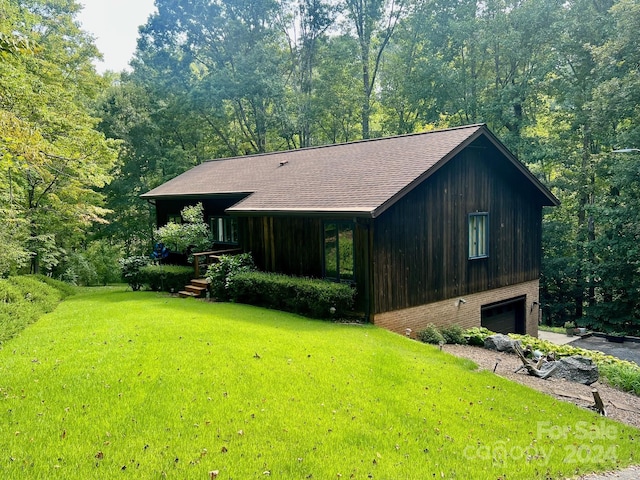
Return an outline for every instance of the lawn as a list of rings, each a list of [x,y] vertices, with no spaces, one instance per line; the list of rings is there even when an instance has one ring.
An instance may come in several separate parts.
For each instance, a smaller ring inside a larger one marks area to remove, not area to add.
[[[70,298],[5,345],[0,352],[0,477],[11,479],[163,478],[190,479],[314,478],[399,479],[451,478],[466,479],[531,479],[558,478],[640,462],[637,446],[640,432],[474,368],[469,361],[457,359],[434,348],[371,326],[333,324],[248,306],[184,300],[147,292],[127,292],[122,288],[87,290]]]

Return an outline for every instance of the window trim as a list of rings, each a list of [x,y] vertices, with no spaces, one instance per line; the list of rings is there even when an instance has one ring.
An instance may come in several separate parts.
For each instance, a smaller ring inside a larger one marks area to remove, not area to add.
[[[468,214],[468,220],[467,224],[468,228],[468,259],[471,260],[480,259],[489,257],[489,229],[490,221],[489,213],[485,211],[486,212],[473,212]],[[482,229],[478,228],[480,224],[474,224],[478,219],[482,219]]]

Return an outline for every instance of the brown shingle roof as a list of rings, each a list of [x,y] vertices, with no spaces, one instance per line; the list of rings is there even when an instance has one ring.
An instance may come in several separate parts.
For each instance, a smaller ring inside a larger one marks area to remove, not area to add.
[[[285,212],[316,213],[327,212],[369,216],[376,216],[405,193],[483,133],[499,143],[483,124],[344,144],[217,160],[203,163],[143,195],[142,198],[162,198],[182,196],[205,196],[238,193],[250,194],[226,211],[232,213],[262,212],[267,213]],[[551,203],[555,203],[552,195],[538,182]],[[535,178],[520,165],[521,170],[535,182]]]

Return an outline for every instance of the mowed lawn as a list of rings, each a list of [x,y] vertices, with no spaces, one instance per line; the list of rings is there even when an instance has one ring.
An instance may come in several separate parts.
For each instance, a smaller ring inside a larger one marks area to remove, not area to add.
[[[565,478],[584,472],[640,463],[640,432],[507,381],[488,372],[477,372],[471,362],[455,358],[436,349],[371,326],[333,324],[248,306],[184,300],[147,292],[128,292],[121,288],[87,290],[67,300],[0,350],[0,479],[163,479],[243,479],[266,478],[291,479],[424,479],[428,478],[487,479]]]

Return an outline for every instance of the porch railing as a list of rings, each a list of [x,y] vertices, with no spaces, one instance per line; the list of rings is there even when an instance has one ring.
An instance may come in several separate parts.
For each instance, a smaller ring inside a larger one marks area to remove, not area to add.
[[[234,248],[230,249],[221,249],[204,252],[198,252],[193,254],[194,262],[195,278],[201,278],[201,272],[206,273],[208,266],[218,261],[222,255],[234,255],[242,252],[241,248]]]

